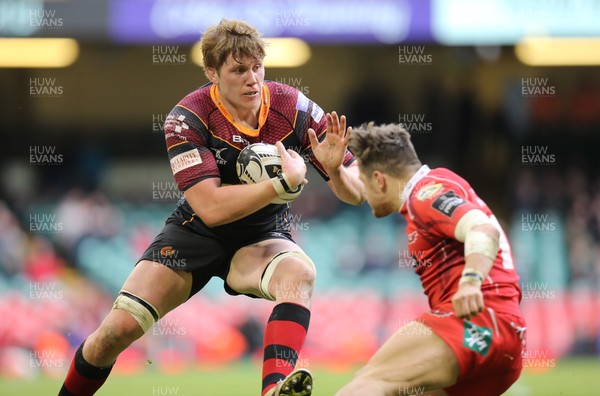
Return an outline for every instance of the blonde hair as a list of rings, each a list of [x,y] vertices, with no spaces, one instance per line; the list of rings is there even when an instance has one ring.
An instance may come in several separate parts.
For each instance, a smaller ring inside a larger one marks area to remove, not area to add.
[[[352,129],[349,139],[349,149],[359,161],[364,173],[370,173],[375,170],[379,170],[396,177],[402,177],[407,168],[422,165],[417,155],[410,139],[410,135],[401,124],[386,124],[378,126],[371,122]]]
[[[265,42],[262,40],[261,35],[255,28],[244,21],[240,20],[233,20],[221,19],[220,24],[210,26],[204,33],[201,40],[201,47],[203,58],[203,64],[204,68],[213,68],[218,71],[225,62],[230,53],[236,61],[241,62],[242,59],[248,57],[253,59],[262,60],[265,55]]]

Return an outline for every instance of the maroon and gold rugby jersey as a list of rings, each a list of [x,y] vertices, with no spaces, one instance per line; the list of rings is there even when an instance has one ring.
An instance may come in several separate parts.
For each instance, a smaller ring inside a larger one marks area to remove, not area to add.
[[[324,139],[326,132],[326,118],[322,109],[298,90],[287,85],[271,81],[264,81],[262,88],[262,100],[256,129],[237,124],[221,103],[217,86],[209,83],[184,97],[171,111],[165,121],[164,130],[168,154],[173,174],[180,190],[185,191],[196,183],[208,178],[220,178],[222,184],[241,184],[236,174],[236,160],[241,150],[248,145],[261,142],[271,144],[281,141],[285,148],[294,150],[310,162],[324,179],[328,181],[328,176],[312,152],[308,132],[309,127],[314,129],[319,139]],[[209,228],[196,215],[191,223],[198,232],[212,236],[244,237],[260,231],[281,231],[281,224],[288,224],[283,217],[289,205],[276,205],[272,204],[244,218],[225,225]],[[182,219],[191,219],[194,213],[189,204],[182,198],[175,213]],[[348,150],[344,162],[345,167],[355,160]]]
[[[458,222],[464,214],[473,209],[479,209],[488,216],[500,232],[499,250],[489,273],[482,286],[485,304],[497,311],[520,316],[518,305],[521,298],[521,292],[518,283],[519,278],[516,272],[510,246],[505,234],[492,212],[483,200],[479,198],[468,182],[450,170],[442,168],[429,169],[425,164],[408,182],[402,194],[403,203],[400,212],[406,219],[407,223],[406,231],[409,251],[416,265],[415,269],[420,278],[432,309],[450,301],[457,290],[465,263],[464,244],[455,239],[455,229]]]

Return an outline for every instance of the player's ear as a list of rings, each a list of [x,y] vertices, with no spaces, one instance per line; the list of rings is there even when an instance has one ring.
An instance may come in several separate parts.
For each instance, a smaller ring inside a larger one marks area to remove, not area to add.
[[[380,190],[383,191],[385,190],[387,185],[387,181],[384,173],[378,170],[374,170],[372,175],[375,180],[376,180]]]
[[[217,84],[218,82],[218,74],[215,68],[210,67],[206,67],[208,68],[205,68],[205,74],[209,81],[213,83],[213,84]]]

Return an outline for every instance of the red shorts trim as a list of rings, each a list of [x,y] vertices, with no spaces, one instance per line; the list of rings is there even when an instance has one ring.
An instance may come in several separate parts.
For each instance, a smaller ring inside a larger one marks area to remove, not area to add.
[[[460,319],[455,316],[451,301],[433,310],[421,315],[417,320],[428,326],[451,347],[455,354],[459,365],[459,374],[456,384],[444,390],[450,395],[472,396],[489,396],[500,395],[510,387],[519,377],[522,369],[522,355],[525,344],[525,321],[522,317],[496,312],[490,308],[468,321]]]

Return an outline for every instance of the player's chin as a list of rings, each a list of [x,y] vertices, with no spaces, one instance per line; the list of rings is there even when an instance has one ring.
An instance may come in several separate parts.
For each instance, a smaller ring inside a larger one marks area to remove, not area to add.
[[[394,212],[393,208],[389,205],[384,204],[381,204],[377,205],[372,205],[372,212],[374,216],[374,217],[379,218],[385,217],[389,215]]]

